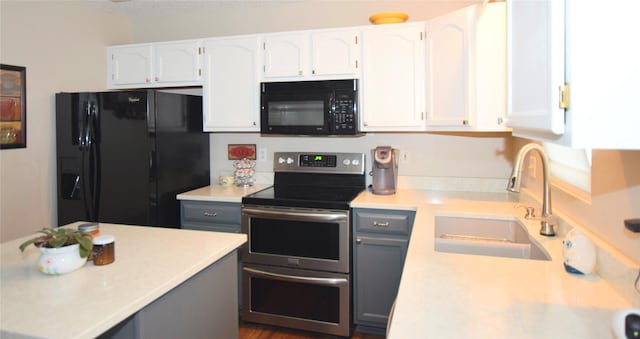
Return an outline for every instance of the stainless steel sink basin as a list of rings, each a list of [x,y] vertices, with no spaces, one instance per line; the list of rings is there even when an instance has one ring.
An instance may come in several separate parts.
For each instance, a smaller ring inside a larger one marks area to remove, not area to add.
[[[444,252],[503,257],[540,260],[551,260],[549,254],[535,241],[531,239],[525,226],[516,219],[506,219],[475,217],[445,216],[435,216],[435,251]]]

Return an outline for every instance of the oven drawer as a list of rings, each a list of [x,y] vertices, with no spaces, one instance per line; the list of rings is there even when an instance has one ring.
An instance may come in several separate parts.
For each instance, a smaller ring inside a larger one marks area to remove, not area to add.
[[[388,234],[405,235],[410,235],[412,225],[415,217],[415,211],[368,209],[354,209],[356,232],[372,232]]]
[[[240,225],[241,215],[241,207],[239,203],[219,202],[182,201],[182,222],[196,222],[212,224]]]

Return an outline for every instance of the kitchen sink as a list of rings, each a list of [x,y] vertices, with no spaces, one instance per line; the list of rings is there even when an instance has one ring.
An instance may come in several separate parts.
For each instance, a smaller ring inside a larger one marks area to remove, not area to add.
[[[442,252],[503,257],[540,260],[551,260],[549,254],[536,241],[532,240],[525,226],[515,218],[507,219],[476,217],[443,216],[435,216],[435,251]]]

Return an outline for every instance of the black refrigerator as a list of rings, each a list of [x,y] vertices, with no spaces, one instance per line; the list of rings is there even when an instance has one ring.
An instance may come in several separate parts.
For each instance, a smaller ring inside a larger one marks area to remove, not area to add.
[[[209,184],[209,135],[202,130],[202,97],[155,90],[134,90],[130,91],[68,93],[56,93],[57,204],[58,226],[77,221],[87,221],[180,228],[180,205],[176,198],[177,194]]]

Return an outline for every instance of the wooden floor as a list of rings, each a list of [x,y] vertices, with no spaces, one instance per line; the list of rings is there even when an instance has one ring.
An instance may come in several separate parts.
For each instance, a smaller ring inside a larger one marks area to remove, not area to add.
[[[240,321],[239,335],[239,339],[344,339],[344,337],[330,335],[304,331],[291,329],[282,328],[259,324],[247,323]],[[384,339],[384,336],[356,332],[349,338],[354,339]]]

